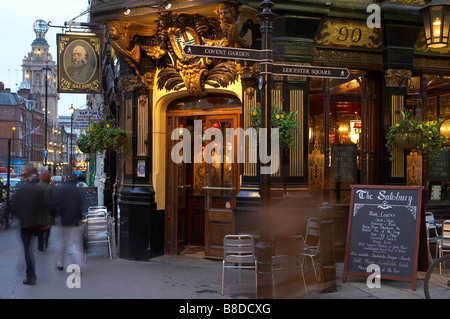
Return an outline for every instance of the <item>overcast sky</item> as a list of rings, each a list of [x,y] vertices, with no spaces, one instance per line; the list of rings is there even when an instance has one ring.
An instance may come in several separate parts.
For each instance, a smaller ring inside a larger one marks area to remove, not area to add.
[[[6,88],[10,88],[12,92],[16,92],[22,81],[22,61],[27,54],[31,51],[31,45],[36,37],[33,27],[33,23],[39,19],[46,21],[55,26],[63,26],[65,21],[69,21],[78,16],[88,8],[88,0],[21,0],[19,1],[2,1],[0,12],[0,41],[2,49],[0,51],[0,82],[4,83]],[[76,94],[60,93],[60,99],[58,103],[58,115],[70,115],[68,109],[72,103],[76,109],[86,104],[86,96],[83,94]],[[46,37],[54,61],[57,61],[56,50],[56,33],[63,33],[61,28],[50,27]],[[87,22],[87,14],[74,21],[83,22]]]

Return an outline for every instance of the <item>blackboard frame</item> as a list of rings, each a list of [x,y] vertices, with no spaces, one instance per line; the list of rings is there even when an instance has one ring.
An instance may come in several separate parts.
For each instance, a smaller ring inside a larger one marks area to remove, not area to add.
[[[440,152],[436,158],[430,158],[429,161],[428,176],[428,180],[431,182],[439,182],[446,181],[450,180],[449,168],[450,164],[450,153],[449,149],[445,149]],[[445,176],[441,175],[433,169],[437,167],[443,168],[443,173],[444,171]],[[440,160],[446,161],[446,163],[445,167],[440,166],[435,164],[441,164]],[[439,159],[439,162],[435,162],[438,161]]]
[[[87,215],[88,210],[89,207],[98,205],[98,187],[80,187],[79,189],[81,192],[82,198],[83,200],[83,212],[82,211],[83,216]],[[85,194],[88,193],[95,193],[95,203],[91,202],[92,203],[88,203],[86,202],[86,198]],[[84,209],[84,208],[88,208],[86,209]]]
[[[334,181],[339,182],[355,182],[357,179],[357,144],[351,144],[331,143],[331,160],[332,176]],[[353,153],[351,158],[347,158],[345,162],[346,164],[351,163],[351,170],[347,171],[351,173],[351,178],[345,178],[350,174],[342,174],[341,167],[342,162],[339,157],[336,156],[336,152],[339,148],[339,153],[343,152],[340,150],[349,150]]]
[[[417,200],[415,228],[412,239],[411,237],[409,241],[413,241],[414,250],[413,255],[412,273],[410,277],[385,275],[381,274],[381,279],[385,279],[403,281],[410,281],[412,284],[412,289],[416,291],[416,285],[418,265],[419,255],[419,245],[421,230],[421,224],[424,220],[423,186],[401,186],[379,185],[351,185],[351,196],[347,234],[345,253],[343,278],[343,282],[347,282],[347,275],[351,275],[367,277],[372,273],[364,272],[349,271],[349,262],[351,262],[349,258],[349,252],[352,234],[352,229],[353,215],[355,207],[355,189],[388,190],[392,191],[397,190],[405,190],[416,191]],[[376,260],[377,259],[372,256],[370,257]]]

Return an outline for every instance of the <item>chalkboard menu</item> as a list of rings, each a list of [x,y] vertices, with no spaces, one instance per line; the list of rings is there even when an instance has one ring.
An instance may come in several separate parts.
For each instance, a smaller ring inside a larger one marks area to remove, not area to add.
[[[429,157],[429,181],[450,181],[449,171],[450,167],[449,166],[449,150],[447,149],[442,151],[435,157]]]
[[[372,273],[367,272],[367,267],[372,264],[380,266],[381,278],[407,281],[411,281],[415,291],[416,280],[420,227],[423,212],[422,205],[422,193],[423,187],[409,186],[401,186],[351,185],[352,191],[347,238],[343,279],[345,283],[348,274],[364,276],[368,276]]]
[[[357,164],[356,166],[357,156],[357,148],[356,144],[331,144],[331,161],[333,177],[334,181],[349,182],[353,182],[357,180],[356,176],[356,172]]]
[[[80,189],[82,196],[83,204],[82,202],[83,208],[83,216],[87,215],[88,209],[89,207],[98,205],[98,188],[96,187],[81,187],[78,189]]]

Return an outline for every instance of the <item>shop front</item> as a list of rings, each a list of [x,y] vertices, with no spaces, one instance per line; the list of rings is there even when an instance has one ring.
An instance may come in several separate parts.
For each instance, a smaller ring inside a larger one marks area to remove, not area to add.
[[[109,176],[117,176],[112,193],[120,211],[123,255],[129,259],[131,247],[143,250],[140,260],[163,253],[178,254],[190,246],[201,246],[206,257],[221,257],[223,235],[259,228],[260,174],[258,160],[251,160],[259,145],[248,140],[241,150],[225,138],[227,130],[247,129],[252,126],[252,113],[260,100],[260,64],[256,61],[187,56],[182,48],[187,44],[223,47],[262,49],[258,15],[260,4],[253,1],[171,1],[171,9],[159,8],[154,1],[147,1],[123,11],[126,1],[91,1],[91,16],[94,21],[105,26],[104,65],[105,84],[104,103],[121,126],[130,131],[131,148],[129,154],[107,155]],[[448,49],[429,49],[424,46],[423,26],[419,12],[424,3],[404,0],[379,3],[384,18],[379,29],[367,25],[367,7],[373,1],[346,1],[335,3],[276,1],[273,10],[277,15],[274,25],[272,46],[274,62],[349,69],[348,79],[274,75],[271,96],[273,107],[286,112],[294,112],[298,125],[292,146],[271,159],[280,168],[270,174],[271,194],[277,200],[287,199],[296,192],[305,192],[317,206],[326,201],[335,209],[338,242],[344,242],[351,184],[399,184],[428,186],[428,206],[438,211],[448,198],[449,153],[442,153],[438,159],[430,159],[419,150],[400,150],[394,161],[389,161],[385,138],[388,129],[397,122],[406,106],[418,117],[428,120],[445,119],[441,132],[450,136],[450,116],[447,109],[450,95]],[[308,218],[298,209],[299,218]],[[244,154],[244,161],[238,161],[240,154]]]

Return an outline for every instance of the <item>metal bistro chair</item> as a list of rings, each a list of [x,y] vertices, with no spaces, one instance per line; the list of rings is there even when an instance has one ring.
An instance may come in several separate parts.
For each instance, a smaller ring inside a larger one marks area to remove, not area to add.
[[[311,260],[316,280],[317,282],[318,277],[315,265],[315,257],[319,256],[320,250],[320,219],[313,217],[308,219],[306,231],[304,244],[302,265],[305,257],[309,257]]]
[[[298,270],[300,276],[302,276],[305,293],[307,293],[307,289],[305,277],[303,267],[303,263],[304,237],[300,235],[295,235],[285,239],[281,239],[277,240],[275,248],[275,254],[272,258],[272,281],[274,297],[276,297],[275,272],[283,272],[288,275],[288,279],[292,278],[292,275],[296,275]]]
[[[438,244],[438,249],[439,257],[442,257],[444,252],[450,252],[450,220],[444,220],[442,226],[442,234],[438,241],[437,246]]]
[[[107,208],[106,206],[90,206],[88,209],[87,215],[93,215],[100,214],[104,213],[104,214],[108,215]]]
[[[434,225],[434,216],[432,212],[426,212],[425,215],[426,220],[427,228],[429,231],[429,237],[431,241],[432,242],[436,240],[439,236],[437,230],[436,225]]]
[[[432,212],[426,212],[425,215],[426,221],[426,225],[427,245],[430,263],[432,261],[432,257],[430,248],[430,244],[435,244],[436,246],[436,258],[438,255],[438,244],[439,236],[437,230],[436,225],[434,225],[434,216]]]
[[[223,262],[222,269],[222,296],[224,292],[224,285],[225,269],[231,268],[235,269],[239,269],[240,273],[239,274],[241,280],[241,269],[255,269],[255,285],[257,290],[257,261],[255,253],[254,242],[253,236],[249,235],[226,235],[223,240],[224,252]]]
[[[110,259],[112,259],[112,254],[111,243],[109,222],[107,218],[107,212],[93,212],[86,216],[85,246],[84,251],[84,261],[87,262],[88,246],[89,244],[98,243],[107,243],[109,255]]]

